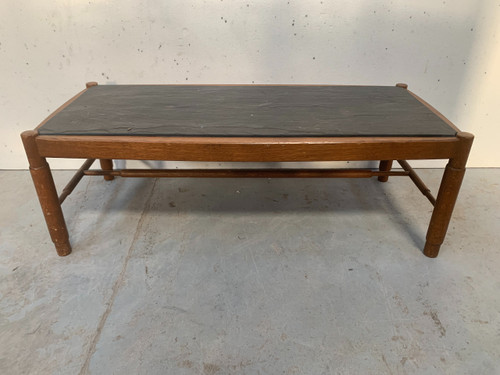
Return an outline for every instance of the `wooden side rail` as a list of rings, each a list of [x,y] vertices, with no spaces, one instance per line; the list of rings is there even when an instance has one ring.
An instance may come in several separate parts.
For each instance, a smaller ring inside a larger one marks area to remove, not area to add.
[[[105,170],[91,170],[83,171],[84,175],[95,176],[143,177],[194,177],[225,178],[229,177],[252,178],[353,178],[368,178],[378,176],[408,176],[410,172],[402,171],[390,171],[386,172],[382,171],[367,169],[320,169],[315,169],[175,169],[171,170],[155,169],[141,169]]]
[[[84,172],[89,169],[92,165],[94,163],[95,159],[87,159],[75,174],[65,187],[59,197],[59,203],[62,204],[68,195],[72,194],[71,193],[80,181],[85,174]]]
[[[425,197],[426,196],[432,205],[435,206],[436,202],[435,198],[432,194],[430,190],[425,184],[414,170],[408,163],[407,161],[403,160],[398,160],[398,162],[405,171],[407,171],[409,176],[414,183],[422,193]]]

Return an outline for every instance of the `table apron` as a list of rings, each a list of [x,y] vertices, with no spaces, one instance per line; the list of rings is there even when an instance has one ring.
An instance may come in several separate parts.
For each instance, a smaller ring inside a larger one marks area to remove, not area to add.
[[[325,140],[283,139],[255,139],[251,140],[198,138],[191,140],[185,138],[175,139],[167,139],[142,137],[138,138],[128,137],[56,136],[36,136],[36,142],[39,154],[43,157],[62,158],[126,159],[133,160],[203,161],[232,162],[273,162],[387,160],[447,159],[452,158],[460,152],[460,143],[458,138],[342,138]]]

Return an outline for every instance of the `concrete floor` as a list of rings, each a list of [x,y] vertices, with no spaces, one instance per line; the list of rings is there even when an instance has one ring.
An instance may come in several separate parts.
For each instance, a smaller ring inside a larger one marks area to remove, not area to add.
[[[100,178],[85,178],[65,203],[64,209],[74,251],[69,257],[59,258],[50,241],[30,178],[26,171],[0,171],[0,374],[500,374],[500,169],[469,169],[446,240],[437,259],[428,259],[420,253],[432,207],[407,178],[392,178],[385,185],[374,179],[289,180],[283,179],[117,179],[109,183]],[[441,171],[424,169],[420,174],[434,189],[438,184]],[[57,185],[61,188],[73,173],[59,170],[55,175]]]

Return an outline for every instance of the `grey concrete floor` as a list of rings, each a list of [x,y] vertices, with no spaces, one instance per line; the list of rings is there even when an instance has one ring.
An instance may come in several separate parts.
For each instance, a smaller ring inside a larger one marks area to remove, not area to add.
[[[272,179],[117,179],[109,183],[99,178],[85,178],[65,203],[64,209],[74,251],[69,257],[58,258],[49,238],[30,178],[26,171],[0,171],[0,374],[500,374],[500,169],[468,170],[446,240],[437,259],[428,259],[420,253],[432,207],[407,178],[392,178],[385,185],[374,179]],[[434,189],[439,183],[441,170],[421,170],[421,175]],[[57,187],[62,187],[73,172],[55,171]]]

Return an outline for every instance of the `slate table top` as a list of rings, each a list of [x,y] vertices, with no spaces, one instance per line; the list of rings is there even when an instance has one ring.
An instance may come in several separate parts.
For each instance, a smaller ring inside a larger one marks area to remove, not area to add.
[[[90,88],[44,124],[39,130],[40,135],[161,136],[256,137],[455,137],[456,131],[403,88],[392,86],[338,86],[236,85],[98,85]]]

